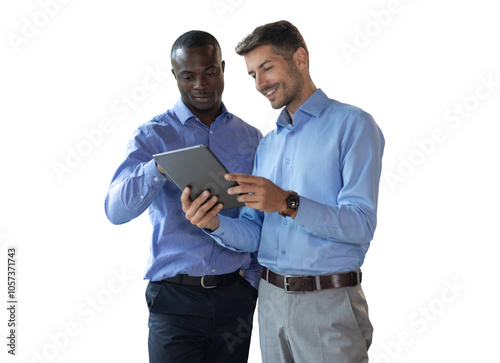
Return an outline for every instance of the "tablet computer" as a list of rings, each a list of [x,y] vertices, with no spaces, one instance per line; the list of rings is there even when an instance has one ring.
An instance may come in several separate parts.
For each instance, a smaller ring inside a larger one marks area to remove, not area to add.
[[[191,147],[185,148],[153,155],[154,160],[165,172],[170,179],[182,190],[187,186],[191,187],[190,199],[194,200],[205,190],[210,190],[211,196],[218,195],[218,202],[223,203],[223,209],[241,207],[245,204],[237,201],[237,195],[230,195],[226,192],[228,188],[237,185],[232,181],[227,181],[223,176],[229,172],[206,145],[198,145]]]

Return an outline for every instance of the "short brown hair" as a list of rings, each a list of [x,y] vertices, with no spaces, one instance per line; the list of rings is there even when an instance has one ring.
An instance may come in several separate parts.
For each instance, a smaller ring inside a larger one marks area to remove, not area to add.
[[[289,63],[297,49],[303,47],[308,55],[307,47],[303,38],[298,29],[288,21],[283,20],[277,22],[266,24],[258,27],[250,34],[246,36],[243,40],[238,43],[235,50],[238,55],[244,55],[250,52],[256,48],[263,45],[271,45],[275,53],[284,57]]]

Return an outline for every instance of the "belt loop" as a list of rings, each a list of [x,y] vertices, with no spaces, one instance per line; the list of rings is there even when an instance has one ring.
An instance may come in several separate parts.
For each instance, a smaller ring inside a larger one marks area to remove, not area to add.
[[[322,289],[321,286],[320,277],[321,276],[317,275],[315,277],[316,284],[316,288],[317,290],[321,290]]]
[[[269,268],[266,268],[266,281],[270,282],[269,281],[269,272],[270,272]]]
[[[351,272],[351,286],[355,286],[361,283],[361,272],[360,270],[356,270],[356,271]]]

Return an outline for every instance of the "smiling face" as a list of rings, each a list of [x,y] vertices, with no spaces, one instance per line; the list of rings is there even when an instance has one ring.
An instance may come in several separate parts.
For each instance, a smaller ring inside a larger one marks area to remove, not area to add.
[[[208,119],[210,123],[220,114],[222,94],[224,87],[224,80],[223,76],[225,63],[221,59],[221,55],[210,45],[194,48],[181,48],[176,50],[175,55],[172,59],[172,71],[176,80],[184,104],[204,123]]]
[[[304,81],[301,73],[294,61],[295,57],[289,62],[282,56],[275,53],[271,45],[264,45],[258,47],[244,55],[248,72],[255,80],[256,89],[267,98],[268,98],[273,108],[278,109],[285,106],[293,113],[298,108],[303,101],[302,95],[304,86]]]

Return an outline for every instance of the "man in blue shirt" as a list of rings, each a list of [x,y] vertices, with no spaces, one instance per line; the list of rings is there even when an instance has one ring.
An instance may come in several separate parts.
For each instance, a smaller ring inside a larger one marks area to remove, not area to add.
[[[180,189],[169,180],[152,158],[154,154],[201,144],[207,145],[231,173],[251,173],[256,148],[262,136],[259,131],[227,111],[221,99],[224,86],[224,64],[218,42],[212,35],[201,31],[190,31],[180,36],[173,45],[171,52],[172,72],[177,82],[181,97],[174,107],[138,128],[129,142],[125,161],[121,164],[113,177],[105,203],[106,214],[112,223],[121,224],[130,221],[148,209],[153,228],[150,250],[151,254],[146,268],[145,279],[149,279],[146,295],[149,312],[149,337],[148,341],[150,362],[215,362],[247,362],[250,338],[261,268],[256,261],[255,254],[234,252],[219,245],[209,236],[186,219],[181,209]],[[240,209],[227,209],[220,214],[235,219]]]
[[[257,90],[268,98],[273,108],[285,107],[278,118],[277,129],[271,132],[261,141],[256,154],[253,175],[229,174],[225,177],[240,184],[228,190],[230,194],[239,194],[238,199],[246,204],[238,220],[216,214],[221,207],[214,198],[203,205],[207,195],[202,195],[191,203],[187,198],[188,188],[182,194],[183,208],[190,222],[208,231],[218,243],[235,251],[258,251],[259,263],[264,266],[259,291],[259,325],[263,362],[313,362],[358,363],[367,362],[373,329],[369,319],[367,303],[361,287],[361,267],[375,230],[378,191],[384,142],[383,135],[371,116],[359,108],[330,99],[314,85],[309,73],[309,56],[305,42],[296,27],[284,20],[257,28],[236,46],[237,53],[244,56],[249,74],[254,78]]]

